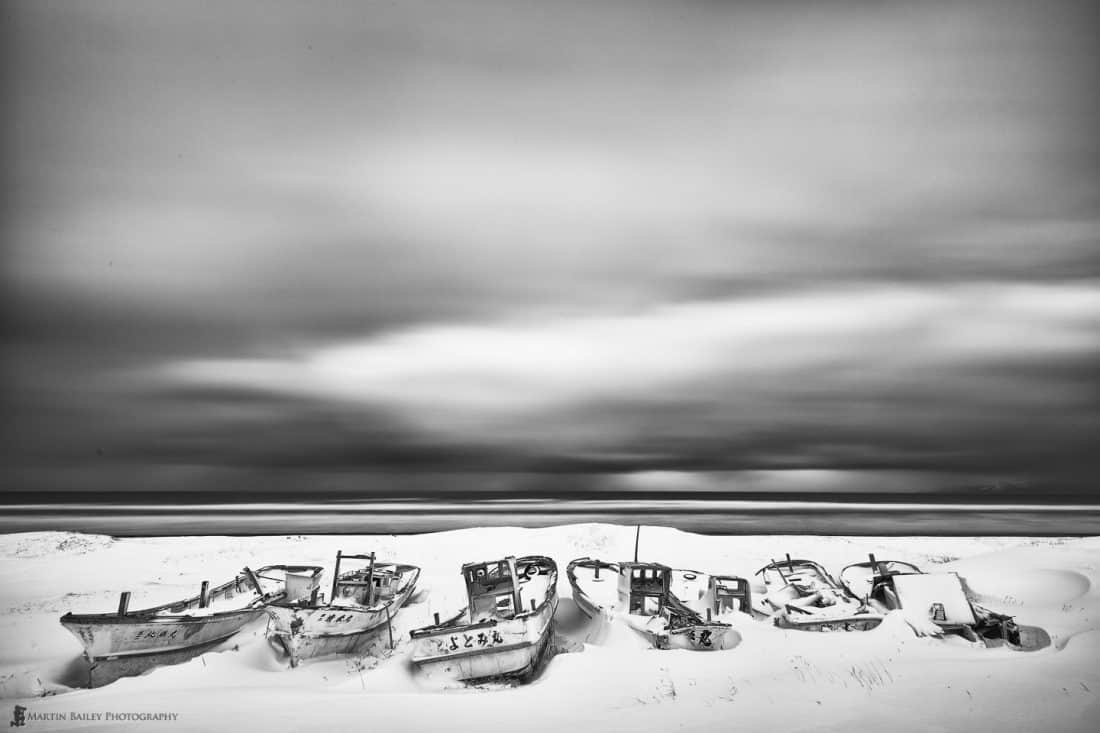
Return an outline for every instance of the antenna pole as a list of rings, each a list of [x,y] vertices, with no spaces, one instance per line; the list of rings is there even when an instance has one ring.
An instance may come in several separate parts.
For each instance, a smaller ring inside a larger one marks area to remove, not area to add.
[[[634,562],[638,562],[638,555],[640,536],[640,523],[636,529],[636,533],[634,555]]]

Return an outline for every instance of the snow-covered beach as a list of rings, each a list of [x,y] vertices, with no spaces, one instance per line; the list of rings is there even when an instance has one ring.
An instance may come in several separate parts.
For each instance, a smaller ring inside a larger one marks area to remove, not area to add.
[[[1095,731],[1100,725],[1100,538],[707,536],[647,525],[641,532],[641,559],[748,577],[772,558],[786,553],[815,559],[832,572],[874,554],[960,575],[982,604],[1048,631],[1052,645],[1034,653],[976,646],[959,639],[919,638],[897,613],[873,631],[825,634],[782,630],[744,616],[734,622],[743,641],[734,649],[712,653],[655,650],[626,627],[595,630],[571,602],[569,585],[562,577],[553,656],[530,685],[445,686],[419,677],[407,659],[408,631],[464,605],[460,563],[514,554],[550,554],[561,566],[582,555],[618,561],[633,556],[634,528],[626,526],[583,524],[533,529],[497,527],[414,535],[112,538],[104,535],[46,532],[0,535],[0,694],[9,710],[20,705],[28,730],[217,729],[337,730],[366,726],[405,731],[724,730],[736,727],[767,731],[846,730],[855,725],[892,730]],[[337,549],[412,563],[424,568],[419,592],[394,621],[395,650],[380,642],[377,656],[313,660],[294,670],[268,646],[263,622],[189,661],[88,690],[79,644],[57,622],[64,612],[112,612],[122,591],[133,592],[132,609],[193,595],[203,580],[220,581],[248,565],[295,563],[331,566]]]

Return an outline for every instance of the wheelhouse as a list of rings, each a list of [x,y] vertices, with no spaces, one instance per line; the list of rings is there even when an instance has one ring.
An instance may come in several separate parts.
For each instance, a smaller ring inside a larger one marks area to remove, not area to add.
[[[751,614],[751,588],[748,580],[735,576],[716,576],[710,576],[708,583],[708,592],[712,602],[711,607],[715,615],[719,615],[732,611]]]
[[[655,563],[625,562],[619,566],[619,585],[618,590],[620,606],[632,614],[645,615],[658,615],[664,611],[670,591],[671,579],[671,568]]]
[[[471,617],[477,619],[492,617],[511,619],[521,612],[520,592],[516,569],[516,558],[511,555],[502,560],[488,562],[470,563],[463,566],[462,571],[469,601]]]

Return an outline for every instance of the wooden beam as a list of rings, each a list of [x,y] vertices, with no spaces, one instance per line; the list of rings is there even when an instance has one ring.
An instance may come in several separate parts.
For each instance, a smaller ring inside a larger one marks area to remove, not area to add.
[[[518,614],[522,612],[522,605],[520,588],[517,575],[516,560],[515,556],[508,556],[506,559],[510,572],[512,587],[513,603],[514,615]]]
[[[342,551],[338,550],[336,557],[331,596],[329,600],[330,604],[336,601],[337,595],[337,590],[339,578],[342,555]]]
[[[373,605],[374,594],[373,587],[373,582],[375,566],[375,553],[371,552],[369,555],[369,559],[370,563],[369,567],[367,583],[367,601],[366,605],[369,607]]]
[[[251,569],[247,566],[242,570],[259,595],[263,598],[264,592],[259,580]]]
[[[394,642],[392,630],[392,624],[390,612],[390,608],[392,604],[388,603],[385,605],[386,615],[387,628],[389,636],[389,643],[391,651],[394,647]]]
[[[209,585],[209,580],[203,580],[200,588],[199,607],[202,608],[208,608],[210,600]]]
[[[118,616],[124,616],[127,614],[131,593],[127,591],[121,593],[119,601],[118,612]]]

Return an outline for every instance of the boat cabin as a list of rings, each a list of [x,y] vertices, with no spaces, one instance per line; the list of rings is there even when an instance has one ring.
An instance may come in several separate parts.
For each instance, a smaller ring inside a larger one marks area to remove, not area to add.
[[[725,576],[715,575],[710,577],[708,584],[708,590],[714,615],[719,615],[732,611],[751,613],[751,587],[746,579],[734,576]]]
[[[511,619],[522,610],[519,585],[516,572],[516,558],[512,555],[501,560],[464,564],[462,569],[467,591],[471,619],[477,621],[489,618],[498,618]]]
[[[670,591],[671,571],[669,567],[655,563],[633,562],[622,562],[619,567],[618,595],[620,608],[626,609],[628,613],[640,615],[657,615],[663,612]]]
[[[366,569],[347,574],[337,580],[334,602],[353,603],[358,605],[369,606],[392,599],[396,595],[400,582],[400,577],[393,567],[377,566],[372,571]]]

